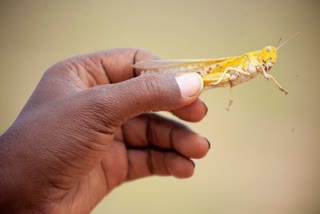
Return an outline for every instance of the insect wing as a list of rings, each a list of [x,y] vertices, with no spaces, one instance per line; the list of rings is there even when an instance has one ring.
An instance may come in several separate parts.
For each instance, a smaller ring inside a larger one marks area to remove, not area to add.
[[[228,58],[208,59],[190,59],[168,60],[154,60],[142,61],[137,63],[132,67],[145,71],[162,71],[171,73],[186,72],[198,72],[201,74],[203,74],[209,71],[214,64],[225,61],[232,58],[233,57],[226,57]]]

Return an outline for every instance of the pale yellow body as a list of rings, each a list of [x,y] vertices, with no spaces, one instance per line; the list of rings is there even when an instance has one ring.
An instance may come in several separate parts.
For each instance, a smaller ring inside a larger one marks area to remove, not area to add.
[[[267,73],[276,62],[276,48],[272,46],[267,46],[261,50],[247,53],[237,57],[231,57],[215,59],[201,60],[156,60],[137,62],[133,67],[149,72],[155,71],[160,72],[176,73],[187,72],[196,72],[200,74],[204,82],[205,89],[229,86],[230,88],[230,100],[227,108],[228,110],[232,102],[231,88],[235,86],[250,80],[257,76],[258,74],[262,74],[267,79],[272,79],[276,84],[280,90],[287,94],[286,90],[282,88],[278,82],[273,77]]]

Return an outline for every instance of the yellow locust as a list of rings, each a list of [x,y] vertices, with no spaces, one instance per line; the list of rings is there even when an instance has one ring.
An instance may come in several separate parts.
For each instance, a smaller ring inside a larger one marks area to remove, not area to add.
[[[235,86],[250,80],[257,76],[258,74],[262,74],[265,78],[274,82],[280,90],[286,94],[288,93],[276,80],[275,78],[268,73],[276,62],[277,56],[277,49],[278,49],[293,37],[299,33],[296,33],[280,45],[280,40],[277,48],[273,46],[267,46],[260,50],[244,54],[240,56],[212,59],[191,59],[169,60],[151,60],[138,62],[132,66],[146,72],[184,73],[187,72],[196,72],[200,74],[203,80],[205,89],[229,86],[230,88],[230,94],[229,103],[227,107],[228,111],[233,101],[232,94],[232,88]]]

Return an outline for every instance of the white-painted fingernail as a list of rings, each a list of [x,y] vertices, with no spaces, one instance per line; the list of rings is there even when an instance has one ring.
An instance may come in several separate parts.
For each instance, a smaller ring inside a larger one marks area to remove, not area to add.
[[[203,81],[200,75],[196,73],[187,73],[183,74],[176,76],[176,80],[179,86],[181,94],[184,97],[190,97],[194,96],[200,92],[203,88]]]

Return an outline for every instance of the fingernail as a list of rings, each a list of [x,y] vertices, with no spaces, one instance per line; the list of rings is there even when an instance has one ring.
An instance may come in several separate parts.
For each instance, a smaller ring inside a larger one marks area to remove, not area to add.
[[[205,110],[205,114],[203,115],[207,115],[208,111],[208,106],[207,108],[206,104],[204,104]]]
[[[195,169],[195,164],[193,160],[190,160],[194,167]]]
[[[212,148],[211,147],[211,144],[209,140],[206,138],[204,139],[207,141],[208,145],[208,149]]]
[[[190,97],[194,96],[200,92],[203,88],[203,81],[200,75],[196,73],[187,73],[180,75],[176,76],[176,80],[179,86],[181,94],[184,97]]]

